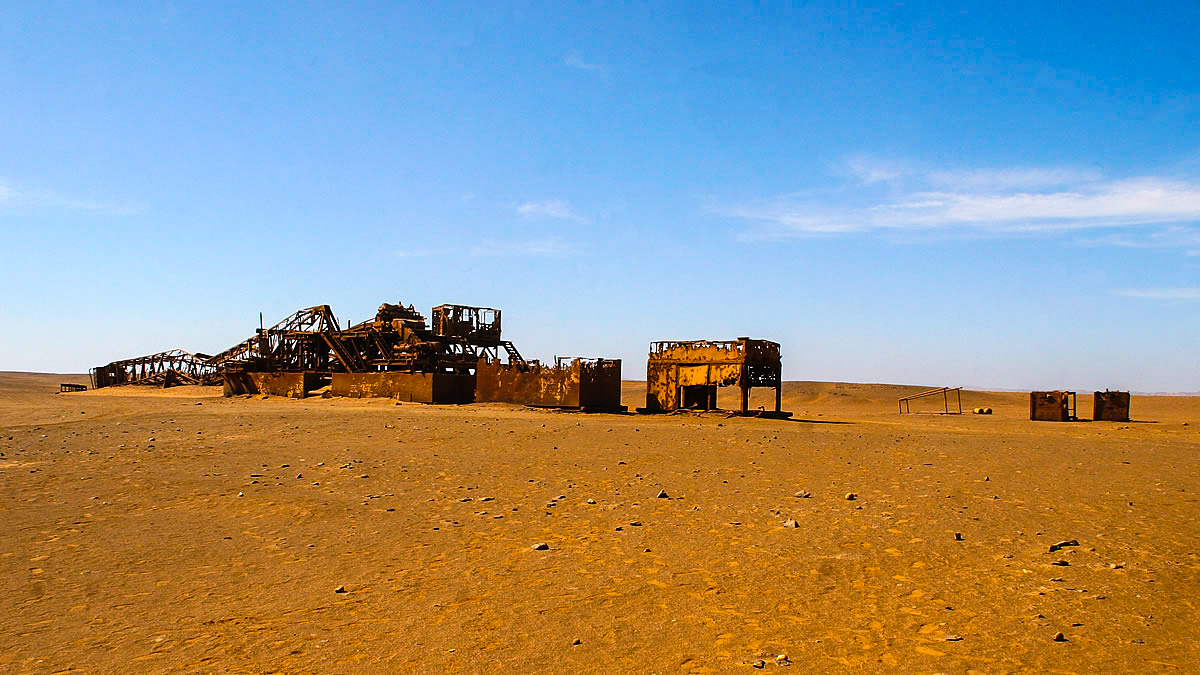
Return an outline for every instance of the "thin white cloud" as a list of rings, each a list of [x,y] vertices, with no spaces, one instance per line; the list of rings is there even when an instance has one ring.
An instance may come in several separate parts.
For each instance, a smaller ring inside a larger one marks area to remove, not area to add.
[[[145,211],[145,207],[133,204],[126,204],[68,196],[52,190],[19,186],[5,179],[0,179],[0,206],[15,208],[45,208],[89,211],[109,215],[134,215]]]
[[[515,241],[505,241],[487,240],[471,248],[469,252],[471,256],[478,257],[548,257],[564,255],[568,250],[568,246],[557,237]]]
[[[585,222],[585,218],[577,213],[570,203],[564,200],[548,200],[544,201],[530,201],[512,205],[513,209],[520,215],[528,217],[540,217],[573,220],[579,222]]]
[[[1038,190],[1049,188],[1071,186],[1100,180],[1102,176],[1098,171],[1065,167],[1047,168],[1028,167],[1028,168],[951,170],[935,170],[927,173],[929,183],[942,189],[956,190],[983,191]]]
[[[1118,291],[1117,295],[1127,297],[1172,300],[1200,300],[1200,287],[1182,287],[1180,288],[1136,289],[1130,289]]]
[[[567,52],[563,59],[563,64],[568,67],[573,69],[592,72],[606,72],[604,66],[586,61],[578,50],[572,49]]]
[[[1086,240],[1080,243],[1091,246],[1112,246],[1137,249],[1180,249],[1190,256],[1200,255],[1200,229],[1177,225],[1170,225],[1157,230],[1146,232],[1138,231],[1117,233]]]
[[[883,183],[897,181],[910,172],[909,168],[900,163],[868,156],[853,156],[844,160],[843,164],[835,169],[837,173],[850,176],[862,183],[868,184]]]
[[[873,231],[964,229],[980,232],[1045,232],[1176,224],[1200,221],[1200,182],[1154,176],[1106,180],[1097,171],[1067,167],[951,170],[907,170],[899,164],[854,158],[846,162],[846,172],[856,184],[837,186],[822,193],[811,191],[720,209],[727,215],[755,223],[740,235],[746,239],[767,239]]]

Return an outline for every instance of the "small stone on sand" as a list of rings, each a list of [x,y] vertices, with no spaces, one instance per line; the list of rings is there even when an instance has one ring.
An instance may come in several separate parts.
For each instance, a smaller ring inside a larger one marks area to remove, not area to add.
[[[1058,632],[1053,636],[1052,640],[1056,642],[1064,642],[1068,641],[1064,634],[1062,632]]]
[[[812,493],[807,491],[802,490],[795,493],[794,497],[801,498],[810,498],[812,495]]]
[[[668,494],[664,490],[660,490],[657,495],[657,498],[669,498]]]
[[[532,549],[535,550],[548,550],[550,547],[545,543],[538,543],[534,545],[533,544]]]
[[[793,519],[788,519],[783,522],[783,527],[788,528],[798,528],[799,524]]]
[[[853,500],[857,499],[857,497],[856,493],[850,492],[845,495],[845,499],[849,501],[853,501]]]
[[[333,591],[336,593],[342,594],[347,592],[346,588],[343,586],[339,586]]]

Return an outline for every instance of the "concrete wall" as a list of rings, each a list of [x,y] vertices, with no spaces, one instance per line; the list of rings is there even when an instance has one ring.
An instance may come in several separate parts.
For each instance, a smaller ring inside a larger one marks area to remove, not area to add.
[[[563,367],[537,364],[505,364],[481,360],[476,369],[476,400],[482,402],[504,402],[524,405],[609,410],[620,409],[620,360],[593,360],[575,359]]]
[[[333,373],[330,390],[333,395],[357,398],[395,398],[401,401],[444,404],[469,403],[474,400],[475,376],[439,373],[382,372],[378,373]]]
[[[223,390],[225,397],[241,394],[261,394],[299,398],[303,398],[307,392],[322,386],[322,375],[312,372],[290,373],[246,372],[224,372],[223,377]]]

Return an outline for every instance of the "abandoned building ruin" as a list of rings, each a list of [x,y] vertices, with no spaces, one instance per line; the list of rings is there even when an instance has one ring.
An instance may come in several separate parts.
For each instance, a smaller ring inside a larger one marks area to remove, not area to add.
[[[740,415],[788,418],[792,413],[781,411],[782,386],[780,344],[770,341],[740,337],[732,341],[660,341],[651,343],[647,369],[646,407],[638,412],[667,412],[685,409],[717,410],[717,387],[736,386],[740,389]],[[774,411],[749,409],[750,390],[756,387],[775,388]]]
[[[114,362],[91,370],[92,388],[136,384],[171,386],[177,384],[222,384],[225,395],[264,394],[301,398],[325,387],[330,395],[354,397],[388,397],[410,402],[441,403],[501,402],[591,410],[621,410],[621,361],[610,359],[557,358],[553,367],[524,359],[512,343],[502,338],[500,309],[447,304],[433,307],[431,323],[411,306],[384,303],[372,319],[343,328],[327,304],[299,310],[271,328],[257,328],[254,335],[215,356],[176,350]]]
[[[1076,397],[1076,391],[1035,391],[1030,393],[1030,419],[1036,421],[1078,421]],[[1128,422],[1131,397],[1129,391],[1113,391],[1093,392],[1093,421],[1105,421]]]

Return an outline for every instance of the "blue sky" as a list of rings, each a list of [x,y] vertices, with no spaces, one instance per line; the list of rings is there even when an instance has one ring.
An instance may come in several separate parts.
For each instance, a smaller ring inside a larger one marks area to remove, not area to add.
[[[998,387],[1200,391],[1200,49],[1194,35],[1200,12],[1196,3],[970,3],[961,12],[937,3],[779,6],[460,4],[373,6],[110,2],[9,4],[0,14],[0,224],[7,255],[0,269],[3,369],[77,372],[112,360],[174,347],[213,353],[250,335],[262,311],[269,324],[302,307],[329,303],[344,321],[362,321],[382,302],[476,304],[503,308],[506,334],[530,358],[573,354],[624,358],[626,377],[641,377],[650,340],[755,336],[782,342],[786,378]]]

